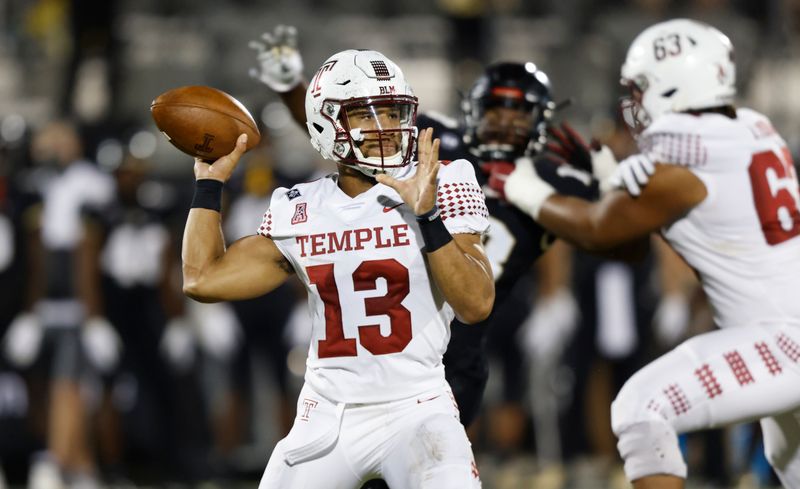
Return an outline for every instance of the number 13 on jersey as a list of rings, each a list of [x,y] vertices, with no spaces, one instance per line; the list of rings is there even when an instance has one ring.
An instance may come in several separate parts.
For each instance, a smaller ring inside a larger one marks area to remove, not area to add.
[[[407,268],[395,259],[383,259],[381,260],[368,260],[361,263],[352,274],[354,291],[376,290],[378,278],[384,279],[386,284],[386,294],[382,296],[363,298],[366,316],[389,316],[391,333],[387,336],[383,336],[380,331],[380,325],[358,325],[358,339],[363,347],[374,355],[402,352],[412,339],[411,312],[401,304],[409,293],[409,273]],[[324,304],[325,325],[325,339],[318,341],[318,358],[328,358],[354,356],[358,354],[356,338],[345,338],[340,297],[334,274],[334,263],[311,266],[306,268],[310,283],[316,285],[318,293]]]

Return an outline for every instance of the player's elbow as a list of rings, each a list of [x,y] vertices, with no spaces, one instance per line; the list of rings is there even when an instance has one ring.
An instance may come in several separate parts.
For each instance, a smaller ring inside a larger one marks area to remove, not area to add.
[[[491,292],[486,294],[482,294],[474,300],[470,301],[469,305],[457,313],[460,321],[466,324],[474,324],[483,321],[488,318],[492,311],[494,303],[494,288],[492,288]]]
[[[185,296],[198,302],[205,303],[215,302],[213,298],[205,294],[196,282],[185,282],[182,289]]]
[[[187,273],[184,269],[182,292],[188,297],[198,302],[207,303],[218,302],[219,300],[212,295],[207,289],[200,276],[196,274]]]

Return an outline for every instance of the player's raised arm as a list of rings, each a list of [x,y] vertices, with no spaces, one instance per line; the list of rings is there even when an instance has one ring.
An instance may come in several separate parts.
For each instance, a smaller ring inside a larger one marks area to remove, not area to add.
[[[419,162],[415,176],[406,180],[398,180],[385,174],[376,175],[378,181],[395,189],[416,215],[425,244],[428,260],[434,280],[461,321],[469,324],[478,322],[488,317],[493,307],[495,292],[491,267],[484,251],[478,234],[450,234],[439,216],[440,211],[436,204],[437,196],[437,177],[440,165],[438,157],[439,140],[432,138],[433,129],[429,128],[421,132],[419,142]]]
[[[196,158],[194,170],[197,181],[195,196],[187,220],[182,244],[183,276],[183,290],[186,295],[201,302],[212,302],[253,298],[271,291],[284,282],[293,271],[287,260],[280,252],[271,239],[259,235],[242,238],[226,250],[221,227],[220,204],[223,184],[228,180],[246,147],[247,135],[241,135],[233,152],[210,165]]]
[[[250,70],[251,77],[266,85],[278,94],[290,112],[295,122],[305,129],[306,125],[305,97],[308,84],[303,75],[303,61],[297,45],[297,30],[294,26],[278,25],[273,31],[263,33],[260,40],[254,40],[249,43],[250,47],[256,51],[256,60],[259,65]]]

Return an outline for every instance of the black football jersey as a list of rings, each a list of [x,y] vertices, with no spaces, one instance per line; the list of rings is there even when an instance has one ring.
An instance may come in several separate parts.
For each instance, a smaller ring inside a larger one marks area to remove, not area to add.
[[[507,321],[520,322],[527,312],[526,307],[514,298],[513,287],[530,269],[536,259],[543,254],[554,240],[553,236],[527,215],[510,204],[496,197],[487,197],[486,202],[489,213],[490,228],[484,239],[485,250],[492,266],[496,285],[495,305],[489,318],[477,324],[465,325],[456,320],[452,321],[450,342],[444,357],[445,373],[459,407],[461,423],[468,427],[480,411],[481,400],[488,377],[488,362],[485,351],[488,330],[503,326]],[[418,129],[433,128],[433,137],[440,139],[440,160],[468,159],[474,165],[477,178],[481,186],[487,186],[488,179],[476,158],[463,143],[463,129],[451,119],[435,114],[420,114],[417,119]],[[537,173],[560,192],[589,199],[596,198],[598,191],[598,183],[585,173],[541,157],[536,161]]]
[[[496,283],[496,301],[498,305],[503,302],[519,278],[528,272],[535,260],[545,252],[554,240],[553,236],[526,214],[510,204],[500,199],[486,196],[486,201],[491,225],[488,233],[484,239],[484,246],[492,266]],[[488,177],[482,170],[475,157],[463,143],[463,130],[451,119],[435,114],[420,114],[417,119],[417,124],[420,130],[431,126],[434,130],[433,138],[440,138],[440,159],[444,160],[467,159],[473,163],[478,181],[483,186],[487,184]],[[596,199],[598,192],[598,183],[586,173],[560,164],[541,155],[535,163],[538,174],[560,193],[579,197],[590,200]]]

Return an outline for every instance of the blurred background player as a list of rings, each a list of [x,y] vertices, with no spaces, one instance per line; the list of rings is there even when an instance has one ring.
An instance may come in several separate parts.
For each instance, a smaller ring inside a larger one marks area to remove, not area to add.
[[[124,481],[140,474],[159,473],[171,480],[196,480],[207,476],[203,438],[207,431],[197,428],[205,424],[203,404],[197,377],[195,329],[187,313],[178,282],[178,246],[170,223],[175,201],[158,192],[163,189],[150,176],[150,163],[126,153],[113,172],[117,190],[114,199],[100,209],[95,209],[87,219],[83,247],[92,259],[85,273],[96,289],[106,316],[119,333],[124,349],[119,364],[102,373],[103,383],[102,402],[97,415],[97,453],[102,468],[111,481]]]
[[[27,304],[31,307],[18,315],[9,327],[4,340],[6,355],[13,364],[26,368],[39,358],[48,384],[44,414],[47,445],[51,457],[42,457],[31,469],[30,484],[64,479],[69,484],[97,484],[97,466],[89,438],[89,409],[80,382],[89,369],[100,372],[112,369],[118,361],[121,347],[117,333],[102,313],[97,289],[91,282],[91,251],[84,245],[84,218],[87,213],[107,205],[113,197],[114,182],[84,157],[82,140],[74,125],[66,121],[50,123],[38,131],[32,143],[33,159],[40,164],[34,183],[41,202],[37,215],[29,221],[35,232],[30,234],[29,251],[32,255]]]

